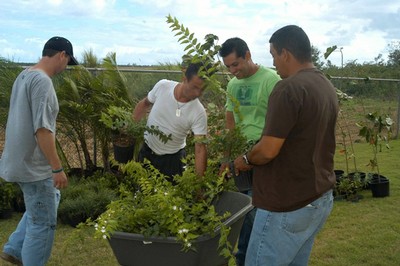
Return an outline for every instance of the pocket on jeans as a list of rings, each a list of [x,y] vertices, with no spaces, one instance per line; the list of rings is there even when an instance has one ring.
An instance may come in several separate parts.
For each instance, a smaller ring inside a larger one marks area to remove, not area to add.
[[[313,205],[309,206],[308,205],[304,207],[295,211],[289,212],[283,214],[282,223],[282,228],[287,231],[291,233],[297,233],[302,232],[308,229],[310,224],[312,223],[315,218],[318,211],[317,207]]]

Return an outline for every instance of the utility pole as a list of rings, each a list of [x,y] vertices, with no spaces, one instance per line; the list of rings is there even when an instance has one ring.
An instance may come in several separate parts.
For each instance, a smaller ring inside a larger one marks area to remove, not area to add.
[[[342,52],[343,48],[344,47],[340,47],[340,50],[339,50],[341,54],[341,65],[342,71],[344,66],[343,63],[343,50]]]

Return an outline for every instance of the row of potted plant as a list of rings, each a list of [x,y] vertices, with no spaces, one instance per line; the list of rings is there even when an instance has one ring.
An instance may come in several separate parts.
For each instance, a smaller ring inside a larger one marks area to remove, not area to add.
[[[371,169],[370,173],[366,173],[359,170],[357,166],[355,153],[353,144],[354,142],[348,119],[343,107],[343,103],[352,100],[352,97],[343,92],[341,89],[337,89],[337,94],[340,108],[339,111],[339,120],[337,124],[340,134],[340,143],[344,148],[337,150],[344,155],[346,170],[335,169],[336,179],[337,179],[335,193],[337,197],[342,197],[352,201],[356,201],[360,198],[359,191],[363,189],[371,189],[373,197],[384,197],[389,196],[389,180],[379,172],[378,153],[382,148],[382,142],[386,148],[390,148],[389,143],[392,131],[393,121],[388,114],[376,111],[367,113],[362,121],[356,124],[359,129],[358,136],[362,137],[371,148],[372,153],[372,157],[367,165]],[[324,54],[325,60],[337,49],[336,45],[328,48]],[[349,172],[349,161],[352,161],[354,165],[354,172]]]
[[[342,152],[345,156],[346,172],[342,170],[335,170],[337,179],[336,190],[337,195],[353,201],[359,199],[358,192],[363,189],[371,189],[373,197],[385,197],[390,195],[390,184],[389,179],[380,173],[378,161],[378,153],[382,150],[382,146],[384,146],[388,149],[390,148],[389,143],[392,131],[393,121],[388,114],[374,112],[366,114],[365,120],[356,124],[359,128],[359,136],[363,137],[367,144],[371,146],[372,156],[367,165],[371,168],[371,172],[367,173],[359,171],[356,164],[356,157],[352,143],[351,134],[349,131],[347,121],[343,118],[344,125],[339,123],[339,128],[341,132],[343,149]],[[349,168],[348,161],[351,159],[354,163],[355,172],[349,172]],[[349,138],[350,150],[347,144],[347,138]]]

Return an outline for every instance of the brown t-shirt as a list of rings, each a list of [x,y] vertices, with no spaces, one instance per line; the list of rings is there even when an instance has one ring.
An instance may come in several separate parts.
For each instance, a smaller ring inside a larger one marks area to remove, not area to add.
[[[262,135],[266,135],[286,139],[277,157],[267,164],[254,167],[253,186],[253,203],[256,207],[276,212],[291,211],[301,208],[318,198],[324,193],[333,188],[335,181],[335,176],[333,171],[335,146],[335,128],[338,111],[338,101],[335,89],[329,80],[316,68],[303,70],[277,83],[269,99],[266,124]]]

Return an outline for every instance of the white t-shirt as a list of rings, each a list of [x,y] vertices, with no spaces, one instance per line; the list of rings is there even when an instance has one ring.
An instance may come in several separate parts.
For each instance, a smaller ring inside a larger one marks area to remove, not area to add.
[[[45,128],[55,133],[56,127],[56,119],[59,109],[58,101],[56,95],[51,79],[41,70],[32,70],[27,69],[20,73],[14,83],[10,100],[10,108],[7,123],[5,144],[0,164],[0,176],[7,181],[14,182],[30,182],[42,180],[52,176],[51,169],[49,163],[39,147],[35,135],[36,131],[40,128]]]
[[[177,101],[174,95],[174,89],[179,82],[163,79],[158,82],[148,94],[148,99],[153,105],[147,121],[147,126],[158,126],[158,129],[167,135],[172,134],[172,139],[165,143],[160,140],[158,136],[150,134],[146,132],[144,137],[147,144],[156,154],[162,155],[175,153],[186,146],[186,136],[192,131],[194,135],[207,135],[207,117],[204,107],[197,98],[189,102],[183,103]],[[178,108],[180,109],[180,116],[175,115]]]

